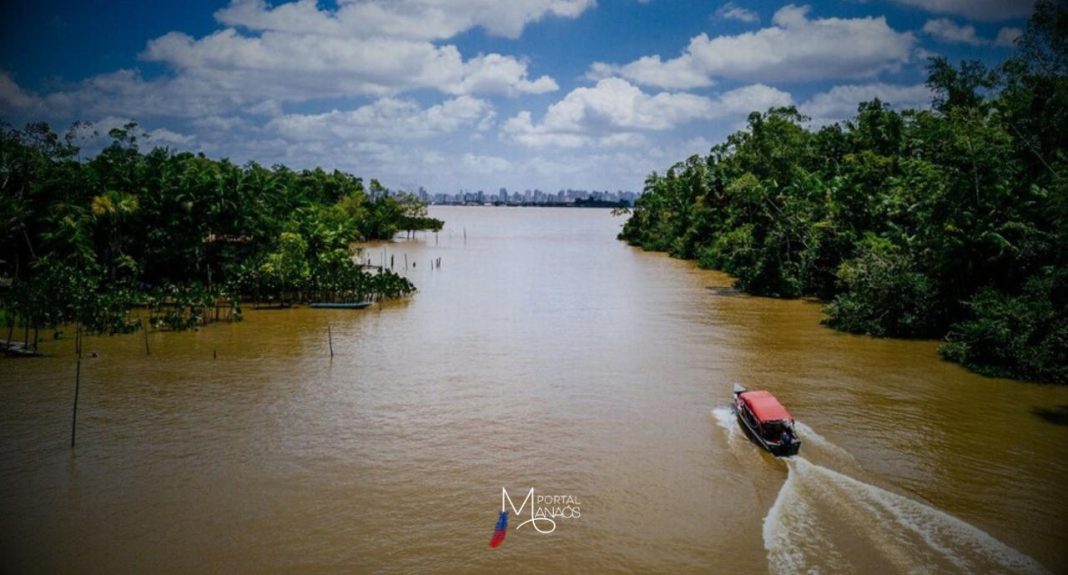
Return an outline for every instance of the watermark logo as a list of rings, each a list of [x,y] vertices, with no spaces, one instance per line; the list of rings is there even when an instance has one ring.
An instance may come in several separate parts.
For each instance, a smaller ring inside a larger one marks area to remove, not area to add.
[[[498,547],[505,539],[508,529],[509,509],[517,519],[522,519],[524,510],[529,505],[529,514],[527,519],[515,526],[516,531],[529,524],[537,533],[544,534],[553,533],[557,527],[557,520],[566,520],[577,519],[581,517],[581,503],[577,496],[569,495],[537,495],[534,488],[531,487],[517,509],[514,502],[507,489],[502,487],[501,496],[501,509],[490,544],[492,548]]]

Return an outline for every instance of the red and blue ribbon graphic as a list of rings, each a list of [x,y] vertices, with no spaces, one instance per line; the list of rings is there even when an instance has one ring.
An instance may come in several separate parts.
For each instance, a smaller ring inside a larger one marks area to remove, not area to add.
[[[501,544],[505,538],[507,533],[508,517],[508,511],[501,511],[499,518],[495,527],[495,530],[490,542],[490,548],[496,548]]]

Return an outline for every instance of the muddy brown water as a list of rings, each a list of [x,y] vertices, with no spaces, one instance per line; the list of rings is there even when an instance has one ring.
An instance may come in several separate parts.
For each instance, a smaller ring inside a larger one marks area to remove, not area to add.
[[[184,333],[152,333],[147,358],[142,335],[88,338],[82,372],[77,449],[68,447],[75,364],[71,340],[45,342],[45,358],[0,360],[0,566],[14,573],[288,573],[793,572],[1065,572],[1068,567],[1068,388],[980,377],[937,357],[937,343],[857,337],[822,328],[818,304],[748,297],[730,290],[730,278],[659,254],[643,253],[614,240],[621,221],[602,209],[434,208],[448,225],[441,233],[369,247],[362,256],[377,264],[386,253],[420,288],[413,298],[360,311],[299,309],[246,312],[246,321]],[[728,410],[732,382],[773,391],[800,422],[801,454],[790,461],[775,459],[749,443]],[[503,487],[517,508],[527,494],[571,496],[573,504],[546,535],[525,524],[535,503],[511,513],[507,537],[498,549],[488,547],[501,508]],[[328,323],[337,355],[328,356]]]

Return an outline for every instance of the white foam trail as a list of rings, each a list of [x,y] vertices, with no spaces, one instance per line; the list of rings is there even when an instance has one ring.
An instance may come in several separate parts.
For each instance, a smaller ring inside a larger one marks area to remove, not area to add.
[[[719,425],[727,432],[728,436],[733,436],[738,430],[738,426],[735,415],[732,408],[728,407],[717,407],[712,410],[712,413]]]
[[[725,431],[728,448],[734,456],[744,458],[761,457],[760,449],[754,443],[750,442],[744,431],[742,430],[734,412],[731,407],[717,407],[712,410],[712,414],[715,418],[718,424]]]
[[[981,572],[1046,573],[1045,569],[1034,560],[999,541],[980,529],[940,510],[797,457],[788,459],[789,475],[764,521],[763,536],[771,571],[776,574],[821,572],[866,572],[872,564],[883,566],[883,570],[902,572],[929,572],[949,569],[967,573]]]
[[[795,426],[803,443],[801,448],[808,452],[814,447],[820,452],[827,454],[837,463],[844,464],[860,470],[860,465],[853,456],[849,452],[835,444],[818,433],[809,426],[800,421],[795,421]]]

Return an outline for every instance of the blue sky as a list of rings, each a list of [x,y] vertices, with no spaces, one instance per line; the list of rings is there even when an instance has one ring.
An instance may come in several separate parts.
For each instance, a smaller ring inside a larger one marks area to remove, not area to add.
[[[0,4],[0,118],[14,125],[43,119],[62,131],[78,120],[90,122],[98,133],[136,119],[149,143],[244,162],[346,170],[399,189],[424,186],[431,191],[568,188],[640,190],[645,175],[708,148],[739,128],[750,111],[793,103],[817,125],[847,119],[860,101],[878,97],[900,108],[929,106],[924,67],[931,56],[999,62],[1013,54],[1012,41],[1025,26],[1032,3],[1019,0],[882,0],[794,3],[742,0],[714,3],[683,0],[369,0],[330,1],[190,0],[185,2],[8,0]],[[81,130],[85,149],[100,148],[101,139]]]

